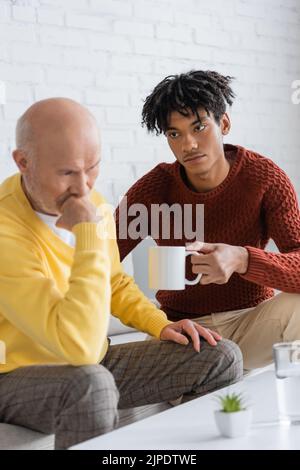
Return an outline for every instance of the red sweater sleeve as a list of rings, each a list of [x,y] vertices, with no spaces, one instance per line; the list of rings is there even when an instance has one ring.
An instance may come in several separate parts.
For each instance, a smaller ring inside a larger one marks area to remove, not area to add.
[[[264,197],[262,210],[265,221],[268,236],[273,239],[281,253],[269,253],[257,247],[246,246],[249,253],[249,263],[247,272],[242,277],[247,280],[285,292],[292,293],[300,293],[300,216],[298,203],[296,194],[293,186],[286,174],[272,162],[270,166],[268,175],[269,185]]]

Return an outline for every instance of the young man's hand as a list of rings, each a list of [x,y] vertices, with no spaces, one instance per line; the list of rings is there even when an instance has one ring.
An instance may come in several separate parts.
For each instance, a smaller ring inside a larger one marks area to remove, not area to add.
[[[211,243],[195,242],[185,247],[189,251],[197,251],[198,253],[191,256],[192,270],[194,274],[203,273],[199,284],[226,284],[233,273],[245,274],[247,272],[249,259],[249,254],[247,249],[241,246],[227,245],[223,243]]]
[[[212,330],[205,328],[198,324],[188,319],[184,319],[177,322],[172,323],[163,328],[160,335],[160,340],[167,340],[175,342],[180,344],[185,345],[189,344],[189,340],[187,336],[189,336],[193,344],[194,349],[198,352],[200,351],[200,336],[206,339],[208,343],[213,346],[217,346],[217,341],[221,340],[222,338],[218,333]]]
[[[192,268],[193,273],[203,273],[199,284],[204,285],[213,283],[218,284],[223,284],[227,283],[233,273],[236,272],[241,274],[245,274],[248,268],[249,254],[247,249],[243,247],[219,243],[211,243],[197,242],[197,241],[185,247],[189,251],[197,251],[198,253],[191,256]]]

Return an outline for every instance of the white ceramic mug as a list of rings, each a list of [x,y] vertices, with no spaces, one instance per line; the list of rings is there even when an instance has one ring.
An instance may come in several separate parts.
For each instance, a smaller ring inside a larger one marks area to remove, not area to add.
[[[185,247],[161,246],[149,247],[149,288],[163,290],[184,290],[186,285],[196,285],[200,280],[202,275],[200,272],[194,280],[190,280],[186,279],[185,268],[185,263],[186,257],[195,253],[196,252],[186,251]]]

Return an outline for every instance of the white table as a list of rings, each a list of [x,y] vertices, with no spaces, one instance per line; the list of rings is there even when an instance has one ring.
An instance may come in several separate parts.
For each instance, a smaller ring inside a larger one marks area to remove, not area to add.
[[[123,427],[114,431],[90,440],[73,447],[74,450],[113,450],[164,449],[183,450],[204,449],[208,450],[223,449],[300,449],[300,426],[291,426],[279,424],[278,420],[277,401],[274,371],[270,370],[245,378],[242,382],[189,402],[167,410],[138,422]],[[215,396],[228,390],[233,391],[243,391],[253,407],[253,424],[249,433],[246,437],[232,439],[220,437],[215,423],[213,413],[217,406]]]

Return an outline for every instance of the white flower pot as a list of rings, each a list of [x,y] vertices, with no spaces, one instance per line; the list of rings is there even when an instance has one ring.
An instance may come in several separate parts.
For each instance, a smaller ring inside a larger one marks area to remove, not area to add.
[[[228,413],[220,410],[215,411],[215,420],[220,432],[223,436],[232,438],[236,437],[240,437],[246,435],[251,425],[252,417],[252,409],[247,409],[242,411],[232,412]]]

